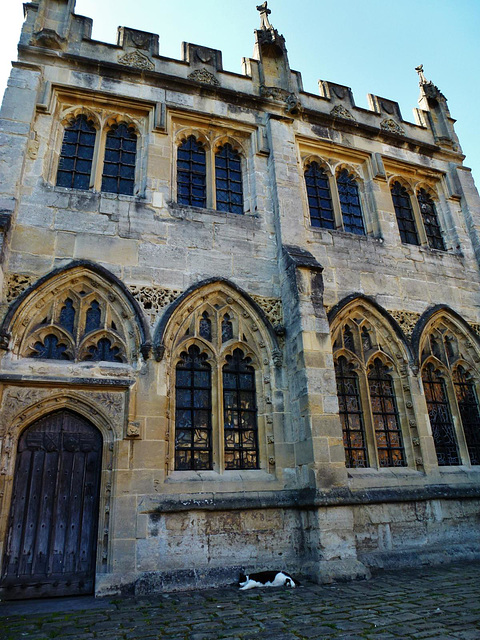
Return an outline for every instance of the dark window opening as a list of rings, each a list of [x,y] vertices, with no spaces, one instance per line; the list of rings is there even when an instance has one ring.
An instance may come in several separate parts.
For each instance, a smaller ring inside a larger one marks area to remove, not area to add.
[[[380,467],[393,467],[406,466],[403,443],[392,378],[388,373],[386,367],[379,359],[375,359],[373,368],[368,376],[368,381],[378,457]]]
[[[471,465],[480,465],[480,414],[479,405],[474,383],[465,370],[460,365],[456,370],[453,377],[455,386],[456,395],[470,459]]]
[[[337,176],[337,185],[341,208],[343,221],[343,227],[345,231],[361,235],[365,235],[365,230],[360,201],[358,186],[354,176],[350,174],[347,169],[342,169]]]
[[[180,204],[201,207],[206,207],[206,153],[201,143],[197,141],[195,137],[191,135],[178,147],[177,154],[177,202]]]
[[[434,202],[425,189],[421,188],[417,193],[417,197],[421,213],[429,247],[435,249],[442,250],[446,249],[442,235]]]
[[[243,214],[243,189],[242,184],[241,161],[240,155],[233,148],[230,144],[226,143],[218,150],[215,156],[216,203],[217,210],[233,213]]]
[[[212,392],[211,381],[211,366],[206,362],[207,356],[200,353],[200,348],[192,346],[180,355],[181,359],[177,365],[176,370],[175,445],[175,470],[205,470],[212,469],[212,452],[211,417],[212,413],[211,396]]]
[[[364,423],[359,388],[358,377],[352,366],[348,364],[346,358],[340,357],[335,364],[335,370],[339,408],[339,413],[342,426],[346,461],[346,466],[352,468],[358,468],[369,467],[366,447]]]
[[[106,138],[105,153],[101,191],[126,195],[134,195],[136,153],[137,145],[137,136],[133,128],[123,123],[113,126],[107,134]]]
[[[416,245],[420,244],[416,227],[414,214],[410,197],[405,187],[397,181],[393,184],[391,191],[397,221],[402,243]]]
[[[428,364],[424,369],[422,378],[435,447],[439,466],[450,466],[460,464],[457,442],[445,383],[435,370],[432,364]]]
[[[94,149],[95,145],[96,131],[91,120],[83,114],[78,116],[72,124],[65,128],[57,175],[57,186],[79,189],[88,190],[90,186],[90,182]]]
[[[328,176],[323,168],[320,167],[317,162],[312,162],[307,167],[305,174],[305,180],[310,214],[311,224],[313,226],[329,229],[335,229],[333,204],[332,203]]]
[[[225,469],[258,469],[258,449],[257,416],[255,381],[255,369],[249,364],[251,359],[245,358],[241,349],[235,349],[232,355],[226,358],[227,362],[223,368],[224,431],[225,457]]]

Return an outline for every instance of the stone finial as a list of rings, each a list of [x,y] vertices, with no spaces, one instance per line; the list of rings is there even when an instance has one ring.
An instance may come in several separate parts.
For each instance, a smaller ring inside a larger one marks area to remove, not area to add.
[[[420,86],[421,86],[428,83],[427,79],[425,77],[424,73],[423,64],[421,64],[415,68],[419,76],[419,82]]]
[[[262,30],[273,30],[273,27],[270,22],[268,17],[271,13],[271,11],[267,5],[267,1],[266,1],[256,7],[260,14],[261,21],[260,28]]]

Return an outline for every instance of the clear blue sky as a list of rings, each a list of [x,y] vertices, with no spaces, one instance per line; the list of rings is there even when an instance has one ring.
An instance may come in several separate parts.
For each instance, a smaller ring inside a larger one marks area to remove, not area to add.
[[[472,167],[480,189],[480,127],[478,109],[480,102],[479,68],[480,64],[480,0],[342,0],[335,2],[323,0],[269,0],[272,24],[285,36],[291,68],[301,72],[306,92],[318,93],[317,79],[329,80],[352,87],[357,105],[367,107],[367,92],[399,101],[404,119],[413,121],[412,109],[417,106],[418,80],[414,67],[423,62],[426,77],[437,85],[447,98],[452,116],[458,120],[456,127],[466,158],[466,165]],[[77,0],[76,12],[94,19],[93,38],[114,43],[118,24],[160,34],[160,54],[179,59],[182,40],[222,50],[224,69],[241,73],[241,57],[251,57],[253,49],[253,31],[260,22],[255,6],[261,0]],[[22,20],[22,1],[8,0],[2,12],[2,40],[0,44],[0,87],[5,85],[10,61],[16,57],[15,49]]]

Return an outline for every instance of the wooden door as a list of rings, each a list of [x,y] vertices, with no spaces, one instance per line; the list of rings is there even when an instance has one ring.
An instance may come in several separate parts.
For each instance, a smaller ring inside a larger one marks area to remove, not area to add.
[[[99,431],[85,419],[69,411],[61,411],[42,418],[25,430],[19,439],[9,523],[0,588],[1,598],[13,599],[85,594],[92,593],[94,589],[95,563],[102,447],[102,437]]]

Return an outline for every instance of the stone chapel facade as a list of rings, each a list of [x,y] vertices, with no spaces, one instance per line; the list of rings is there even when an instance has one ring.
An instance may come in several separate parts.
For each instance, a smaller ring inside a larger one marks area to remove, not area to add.
[[[8,598],[85,593],[147,592],[231,583],[241,570],[285,569],[320,581],[368,576],[370,569],[479,557],[480,548],[480,202],[456,135],[445,97],[420,69],[420,103],[413,123],[403,120],[397,103],[371,94],[369,110],[356,107],[349,87],[321,80],[318,96],[303,91],[301,75],[289,67],[284,39],[271,24],[266,3],[261,6],[253,58],[243,60],[243,75],[223,71],[221,51],[184,42],[182,61],[161,57],[157,35],[121,27],[116,45],[91,40],[91,19],[74,14],[75,0],[40,0],[25,4],[25,22],[1,112],[2,150],[0,197],[2,291],[0,341],[0,501],[1,595]]]

